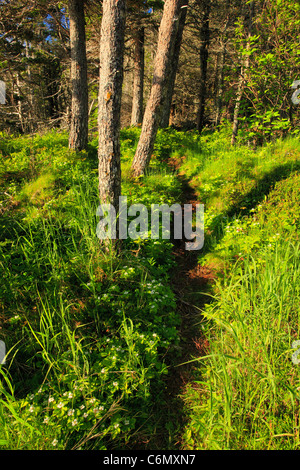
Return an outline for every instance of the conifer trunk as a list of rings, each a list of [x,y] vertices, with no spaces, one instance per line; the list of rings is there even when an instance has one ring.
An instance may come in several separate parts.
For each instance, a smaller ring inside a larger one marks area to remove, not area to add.
[[[230,13],[229,15],[230,7],[230,0],[227,0],[226,5],[226,9],[228,10],[228,14],[226,23],[223,32],[221,36],[221,48],[219,52],[218,51],[218,56],[219,60],[217,61],[218,65],[217,74],[217,80],[216,103],[216,108],[215,123],[217,129],[220,124],[221,117],[221,113],[223,102],[224,77],[224,71],[226,55],[227,39],[227,30],[229,25],[230,19]]]
[[[80,151],[87,147],[88,139],[88,96],[87,73],[86,42],[85,27],[84,4],[84,0],[69,0],[68,6],[69,8],[70,32],[71,62],[71,91],[72,95],[71,114],[70,132],[69,137],[69,148]]]
[[[143,99],[144,77],[144,27],[138,26],[135,32],[134,39],[134,68],[133,91],[131,123],[132,126],[136,126],[141,124],[143,119]]]
[[[144,116],[141,134],[133,161],[132,168],[135,175],[140,175],[144,172],[150,161],[158,128],[160,123],[162,106],[166,97],[168,78],[168,73],[170,69],[170,63],[174,55],[174,47],[179,24],[179,19],[181,8],[184,4],[184,0],[165,0],[163,15],[160,26],[159,33],[156,57],[155,58],[153,78],[151,91],[147,104]]]
[[[246,79],[247,70],[249,67],[249,56],[247,56],[242,58],[242,62],[240,76],[238,82],[238,86],[235,106],[234,111],[232,132],[231,141],[232,146],[235,144],[239,126],[239,118],[240,110]],[[254,1],[251,1],[249,5],[249,12],[246,19],[247,23],[247,33],[248,39],[246,48],[249,49],[250,47],[250,38],[252,34],[253,21],[254,17],[254,8],[255,6]]]
[[[188,0],[186,0],[183,4],[181,9],[178,29],[175,42],[174,53],[173,59],[171,62],[171,67],[168,84],[167,86],[166,97],[162,110],[161,127],[164,128],[168,127],[169,125],[172,103],[174,89],[178,67],[179,59],[183,33],[186,19],[187,12]]]
[[[207,67],[208,57],[208,51],[210,39],[209,20],[211,4],[210,0],[208,0],[203,2],[203,17],[202,26],[200,32],[200,39],[201,43],[200,48],[200,74],[199,97],[199,104],[197,116],[197,129],[200,134],[202,130],[204,125],[204,118],[206,95]]]
[[[119,208],[119,197],[121,193],[120,139],[120,117],[123,75],[123,60],[124,38],[126,4],[125,0],[103,0],[103,13],[101,27],[100,54],[100,70],[98,104],[98,125],[99,145],[98,149],[99,167],[99,187],[100,199],[102,203],[109,203],[113,205],[117,213]]]
[[[215,124],[216,128],[218,128],[220,124],[223,97],[224,73],[225,60],[226,52],[226,44],[224,41],[222,45],[222,50],[218,53],[220,60],[218,61],[219,65],[217,73],[217,82],[216,103],[216,107]]]

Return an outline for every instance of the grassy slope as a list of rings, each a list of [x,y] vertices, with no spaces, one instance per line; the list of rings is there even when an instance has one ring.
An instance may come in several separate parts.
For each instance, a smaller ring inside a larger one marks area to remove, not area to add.
[[[184,396],[189,422],[183,435],[184,449],[299,449],[299,366],[292,362],[293,341],[299,339],[299,310],[300,300],[299,259],[300,249],[299,236],[300,214],[299,204],[300,184],[300,145],[298,139],[287,139],[254,151],[246,147],[230,148],[228,136],[224,130],[219,136],[204,138],[201,154],[182,159],[182,171],[189,176],[201,202],[206,204],[206,241],[205,248],[199,259],[200,264],[215,270],[216,281],[213,287],[213,297],[202,311],[201,327],[209,343],[205,356],[197,359],[198,366],[195,381],[188,386]]]
[[[3,399],[0,403],[0,445],[4,448],[123,448],[129,441],[140,447],[144,445],[138,440],[157,431],[157,413],[164,409],[162,377],[166,371],[165,354],[176,361],[177,329],[180,320],[175,308],[175,297],[169,286],[169,273],[173,265],[172,246],[166,241],[126,242],[121,257],[100,249],[95,232],[97,221],[95,213],[98,202],[96,141],[91,143],[88,153],[77,156],[68,151],[66,135],[52,133],[41,137],[3,138],[1,144],[2,157],[0,161],[1,205],[0,264],[2,283],[0,304],[1,334],[11,351],[7,365],[1,369],[6,387],[2,389]],[[298,339],[299,287],[299,142],[295,139],[279,142],[254,151],[244,145],[231,149],[227,129],[217,134],[199,136],[194,132],[159,131],[154,159],[148,176],[135,182],[130,181],[129,170],[139,130],[129,129],[122,132],[123,194],[128,195],[128,204],[141,201],[145,205],[178,202],[181,198],[179,181],[166,164],[170,156],[181,163],[181,169],[205,206],[205,248],[199,255],[199,263],[215,271],[214,296],[204,309],[198,329],[210,340],[206,358],[197,358],[195,377],[183,395],[188,423],[182,437],[184,449],[298,448],[298,400],[299,374],[297,365],[291,362],[292,340]],[[164,436],[172,442],[179,436]]]
[[[121,255],[102,248],[96,235],[98,195],[96,141],[91,143],[88,152],[76,155],[67,149],[67,137],[63,134],[51,133],[43,136],[14,138],[3,136],[1,144],[1,226],[0,243],[1,295],[0,299],[1,335],[10,351],[6,366],[1,368],[3,388],[3,399],[0,403],[0,446],[11,449],[93,448],[102,449],[108,446],[122,448],[137,430],[146,425],[152,427],[151,409],[160,401],[164,389],[162,378],[167,371],[164,355],[173,354],[178,338],[177,328],[179,321],[175,306],[175,298],[169,286],[169,272],[173,265],[172,246],[167,240],[129,240],[124,242]],[[142,180],[133,181],[127,176],[133,150],[138,138],[139,130],[126,130],[122,136],[123,194],[128,196],[128,207],[135,201],[148,206],[152,203],[171,203],[180,197],[180,187],[174,174],[154,159],[150,175]]]

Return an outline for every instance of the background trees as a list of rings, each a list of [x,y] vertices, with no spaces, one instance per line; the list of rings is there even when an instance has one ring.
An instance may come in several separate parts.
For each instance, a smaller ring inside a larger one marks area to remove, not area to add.
[[[299,110],[290,103],[292,81],[299,79],[298,51],[299,23],[299,4],[273,0],[255,0],[255,13],[251,26],[251,37],[249,37],[249,20],[250,4],[235,0],[190,0],[188,8],[182,10],[175,51],[179,55],[172,60],[173,67],[168,71],[170,91],[158,125],[188,128],[197,127],[200,133],[205,127],[215,128],[225,121],[238,124],[239,136],[257,144],[276,135],[294,131],[299,122]],[[86,145],[86,136],[81,143],[76,143],[75,135],[82,125],[86,134],[88,120],[90,137],[96,133],[98,111],[99,43],[103,4],[91,0],[85,5],[84,18],[86,39],[86,66],[75,66],[74,45],[72,38],[72,5],[84,3],[77,0],[66,2],[34,0],[27,2],[4,0],[0,3],[0,79],[6,81],[7,103],[0,106],[0,130],[27,133],[55,126],[70,130],[70,146],[78,150]],[[125,27],[124,80],[121,104],[121,126],[141,125],[152,86],[154,64],[158,43],[158,34],[164,3],[159,0],[127,0],[128,13]],[[72,114],[76,96],[89,103]],[[86,116],[77,119],[77,126],[73,115]],[[88,91],[83,85],[87,75]],[[81,23],[83,26],[83,9],[81,9]],[[79,55],[84,58],[84,47]],[[80,82],[77,92],[73,87]],[[83,47],[84,39],[77,43]],[[79,29],[74,36],[79,38]],[[76,72],[77,79],[71,79]]]
[[[157,131],[159,126],[162,113],[162,108],[167,97],[168,84],[171,73],[171,67],[174,56],[176,39],[179,27],[179,20],[182,7],[188,4],[183,0],[166,0],[160,27],[156,54],[155,59],[152,86],[145,113],[141,135],[132,165],[135,174],[138,175],[143,173],[150,160]]]

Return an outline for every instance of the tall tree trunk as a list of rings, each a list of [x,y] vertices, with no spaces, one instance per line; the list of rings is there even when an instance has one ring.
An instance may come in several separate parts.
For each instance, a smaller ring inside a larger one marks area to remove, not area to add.
[[[204,116],[205,108],[206,92],[207,70],[208,55],[208,51],[210,38],[209,23],[209,19],[211,6],[211,0],[205,0],[203,3],[203,15],[202,26],[200,30],[200,74],[199,97],[199,106],[197,116],[197,129],[200,134],[202,130],[204,125]]]
[[[17,104],[17,110],[19,117],[20,125],[22,133],[26,132],[25,131],[24,120],[22,105],[21,94],[21,86],[19,74],[18,72],[17,75],[16,82],[18,95]]]
[[[247,54],[242,60],[241,70],[239,79],[235,106],[234,110],[233,123],[232,131],[231,144],[234,145],[237,137],[239,124],[239,116],[242,99],[246,80],[247,69],[249,68],[249,57]],[[247,33],[248,39],[246,48],[249,49],[250,47],[250,38],[252,34],[253,21],[254,17],[254,12],[255,4],[252,0],[249,5],[249,12],[246,16],[247,26]]]
[[[29,52],[30,47],[28,42],[29,41],[25,40],[25,55],[27,60],[28,60],[26,68],[27,69],[28,83],[28,101],[29,105],[28,116],[28,128],[32,134],[34,129],[33,122],[37,120],[36,117],[34,107],[33,88],[31,69],[30,62],[29,63],[30,55],[30,50]]]
[[[179,24],[179,17],[181,8],[184,4],[184,0],[166,0],[164,6],[163,16],[161,21],[158,40],[157,51],[155,59],[152,85],[144,116],[141,134],[133,161],[132,168],[135,175],[141,175],[149,163],[153,149],[155,140],[161,117],[161,109],[166,95],[168,79],[168,72],[170,69],[170,62],[173,58],[174,54],[174,47]]]
[[[141,124],[143,119],[143,99],[144,77],[144,27],[138,25],[135,32],[134,37],[134,67],[133,90],[132,110],[131,119],[131,125],[136,126]]]
[[[98,105],[98,121],[99,143],[98,149],[99,167],[99,187],[100,199],[102,203],[109,203],[113,205],[117,213],[119,209],[119,197],[121,193],[120,139],[120,117],[123,75],[123,59],[126,1],[124,0],[103,0],[103,13],[101,27],[100,54],[100,71]]]
[[[172,101],[174,89],[178,67],[179,58],[182,39],[186,18],[187,12],[188,0],[185,0],[182,5],[180,14],[178,30],[177,33],[175,43],[173,60],[171,62],[171,70],[170,70],[165,102],[163,104],[161,121],[160,125],[164,128],[168,127],[169,125],[171,111]]]
[[[244,76],[245,70],[244,64],[242,64],[239,78],[235,105],[234,109],[233,120],[232,135],[231,140],[231,144],[234,145],[238,133],[239,121],[239,115],[240,109],[243,93],[244,84],[245,80]]]
[[[226,43],[224,42],[222,46],[222,49],[220,53],[220,61],[218,73],[217,86],[216,107],[216,109],[215,124],[217,128],[219,127],[221,119],[221,114],[223,102],[224,77],[224,71],[226,52]]]
[[[84,0],[69,0],[68,6],[69,10],[70,30],[71,64],[71,91],[72,95],[71,114],[71,120],[69,140],[69,148],[80,151],[87,147],[88,139],[88,96],[87,73],[86,42],[85,25],[84,4]]]
[[[216,107],[215,124],[218,129],[220,123],[223,98],[224,78],[224,69],[226,56],[227,36],[227,29],[229,25],[229,13],[227,19],[221,39],[221,49],[218,53],[219,61],[218,59],[217,82],[216,103]],[[229,9],[230,5],[230,1],[226,1],[226,8]]]

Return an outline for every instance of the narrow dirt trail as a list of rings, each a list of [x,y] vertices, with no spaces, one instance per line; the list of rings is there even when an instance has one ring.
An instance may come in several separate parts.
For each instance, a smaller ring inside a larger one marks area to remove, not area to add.
[[[195,371],[197,364],[192,359],[206,355],[208,348],[208,341],[203,335],[200,325],[201,319],[201,311],[205,303],[208,303],[209,299],[205,294],[209,292],[214,279],[214,274],[208,267],[199,265],[199,251],[189,251],[185,249],[185,245],[186,239],[174,240],[174,254],[176,261],[176,266],[172,278],[172,287],[176,295],[177,303],[177,309],[180,314],[181,320],[180,336],[181,340],[180,347],[180,358],[177,366],[173,367],[170,372],[167,382],[167,392],[170,396],[170,403],[177,401],[179,407],[178,414],[179,419],[177,433],[177,441],[174,443],[176,447],[181,448],[181,436],[184,430],[186,419],[184,411],[184,403],[183,398],[185,387],[195,380]],[[196,204],[200,203],[193,189],[186,178],[182,173],[177,176],[181,180],[183,199],[182,204],[191,204],[194,211]]]
[[[148,436],[146,430],[142,431],[143,436],[139,443],[138,448],[146,450],[182,450],[182,435],[184,431],[186,421],[184,400],[183,396],[186,386],[195,380],[196,363],[190,360],[207,354],[208,346],[207,340],[201,333],[200,323],[201,319],[201,308],[209,301],[209,297],[205,296],[214,280],[214,275],[210,268],[199,266],[199,251],[186,251],[185,246],[186,239],[172,241],[174,245],[173,253],[177,262],[172,274],[171,287],[176,295],[177,309],[181,319],[180,334],[180,342],[178,346],[176,358],[166,359],[169,363],[169,372],[165,379],[165,391],[160,410],[151,410],[149,421],[157,420],[155,435]],[[198,202],[197,197],[184,174],[179,173],[177,177],[181,180],[182,192],[182,199],[181,204],[192,204],[194,209]],[[175,167],[178,171],[178,162],[171,162]],[[153,417],[150,416],[153,411]]]

